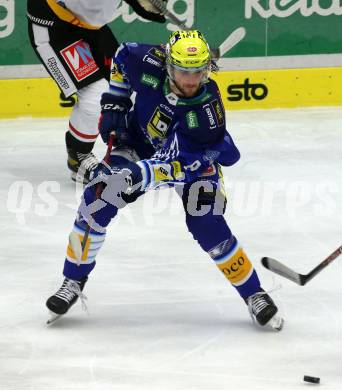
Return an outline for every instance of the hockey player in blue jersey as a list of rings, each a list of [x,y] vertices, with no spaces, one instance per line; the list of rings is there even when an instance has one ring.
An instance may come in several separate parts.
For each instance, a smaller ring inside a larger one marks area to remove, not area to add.
[[[283,321],[277,313],[278,309],[269,295],[261,288],[258,276],[251,262],[226,223],[224,216],[226,201],[221,166],[231,166],[239,160],[240,154],[226,128],[225,113],[217,85],[209,76],[212,65],[209,47],[203,35],[197,30],[187,31],[177,31],[172,34],[166,46],[159,46],[131,43],[123,44],[113,58],[109,88],[102,96],[99,129],[104,142],[108,143],[111,133],[115,130],[115,145],[108,163],[102,162],[95,171],[93,180],[87,185],[70,237],[78,237],[69,241],[63,272],[65,279],[60,289],[47,300],[47,306],[55,315],[62,315],[83,295],[82,291],[90,273],[95,265],[95,259],[105,239],[107,226],[118,213],[118,209],[135,200],[146,192],[162,186],[174,187],[183,202],[187,227],[192,236],[210,257],[247,304],[254,319],[261,325],[268,325],[277,330],[282,329]],[[81,254],[79,249],[87,230],[89,234]],[[136,95],[134,105],[130,98],[134,91]],[[103,190],[99,195],[99,184]]]

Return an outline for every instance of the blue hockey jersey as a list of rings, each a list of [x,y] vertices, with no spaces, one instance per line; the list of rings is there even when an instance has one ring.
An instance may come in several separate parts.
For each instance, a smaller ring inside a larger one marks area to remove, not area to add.
[[[213,164],[218,163],[227,167],[238,161],[240,154],[226,128],[225,113],[217,84],[211,78],[201,88],[198,94],[191,98],[181,98],[171,91],[165,65],[165,52],[163,47],[143,44],[127,43],[121,46],[113,59],[112,66],[109,92],[119,98],[126,99],[136,92],[135,103],[130,114],[130,126],[142,134],[144,139],[153,147],[154,153],[138,163],[144,172],[145,187],[149,186],[154,187],[163,182],[189,182],[199,176]]]

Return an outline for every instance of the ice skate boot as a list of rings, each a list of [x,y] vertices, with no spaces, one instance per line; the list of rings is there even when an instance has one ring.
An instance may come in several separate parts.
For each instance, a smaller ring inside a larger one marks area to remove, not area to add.
[[[89,178],[90,174],[97,166],[99,162],[93,153],[81,153],[74,150],[70,148],[67,148],[68,157],[67,162],[68,167],[71,171],[71,177],[73,181],[79,182],[85,184],[89,183]]]
[[[270,296],[263,290],[260,291],[249,297],[245,300],[248,306],[251,316],[259,325],[264,326],[266,325],[271,327],[271,328],[279,331],[282,329],[284,322],[283,318],[277,315],[278,309]]]
[[[75,281],[68,278],[65,278],[62,285],[56,293],[50,297],[48,299],[46,303],[47,308],[50,310],[52,316],[50,320],[48,320],[48,324],[53,322],[68,311],[73,304],[75,304],[79,297],[81,300],[83,305],[85,305],[84,301],[88,298],[82,293],[85,284],[88,278],[86,277],[79,281]]]

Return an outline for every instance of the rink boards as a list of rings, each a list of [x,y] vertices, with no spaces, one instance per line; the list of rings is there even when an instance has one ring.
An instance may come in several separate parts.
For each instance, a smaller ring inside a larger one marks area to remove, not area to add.
[[[233,71],[222,71],[212,76],[218,83],[226,109],[232,110],[241,109],[288,108],[315,106],[337,106],[342,105],[342,69],[338,67],[328,68],[292,69]],[[51,79],[47,78],[37,78],[35,79],[18,79],[0,80],[0,88],[3,97],[0,112],[0,117],[7,118],[22,116],[45,117],[56,117],[67,116],[75,102],[74,96],[64,101],[60,96],[60,92]]]

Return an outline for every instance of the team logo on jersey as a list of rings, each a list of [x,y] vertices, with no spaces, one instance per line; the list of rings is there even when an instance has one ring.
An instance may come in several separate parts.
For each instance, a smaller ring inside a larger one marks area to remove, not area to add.
[[[89,46],[85,41],[80,40],[60,51],[63,58],[74,75],[77,80],[80,81],[86,78],[97,71],[99,69],[94,59]]]
[[[199,126],[198,118],[196,112],[194,111],[189,111],[186,115],[186,119],[189,130],[190,129],[198,128]]]
[[[110,76],[110,80],[113,82],[122,83],[124,82],[124,79],[122,73],[120,73],[118,66],[116,63],[113,63],[111,70]]]
[[[160,83],[160,80],[152,75],[144,73],[143,73],[140,80],[141,82],[141,83],[153,88],[153,89],[157,89]]]
[[[176,106],[179,100],[179,98],[175,93],[171,92],[171,93],[165,95],[165,97],[170,104],[174,106]]]
[[[111,77],[115,76],[116,75],[119,73],[118,65],[114,62],[113,63],[111,69]]]
[[[216,99],[210,103],[217,121],[219,127],[223,125],[224,123],[224,114],[221,108],[221,106],[218,100]]]
[[[152,48],[147,52],[152,56],[153,56],[158,59],[162,61],[164,61],[166,57],[165,53],[162,51],[154,47]]]
[[[145,55],[143,59],[144,62],[148,62],[148,63],[157,67],[161,68],[163,65],[160,61],[156,60],[151,57],[147,55]]]
[[[188,52],[193,53],[197,51],[197,48],[195,47],[188,47],[187,50]]]
[[[167,132],[170,125],[172,121],[172,118],[171,118],[162,112],[160,111],[159,107],[157,107],[152,117],[147,125],[147,130],[149,134],[152,138],[165,138]]]
[[[203,107],[208,117],[210,128],[211,129],[213,129],[217,127],[214,117],[214,115],[211,109],[211,108],[210,104],[205,104]]]
[[[172,115],[173,115],[175,114],[173,110],[171,108],[164,104],[160,104],[161,109],[162,108],[167,112]]]

